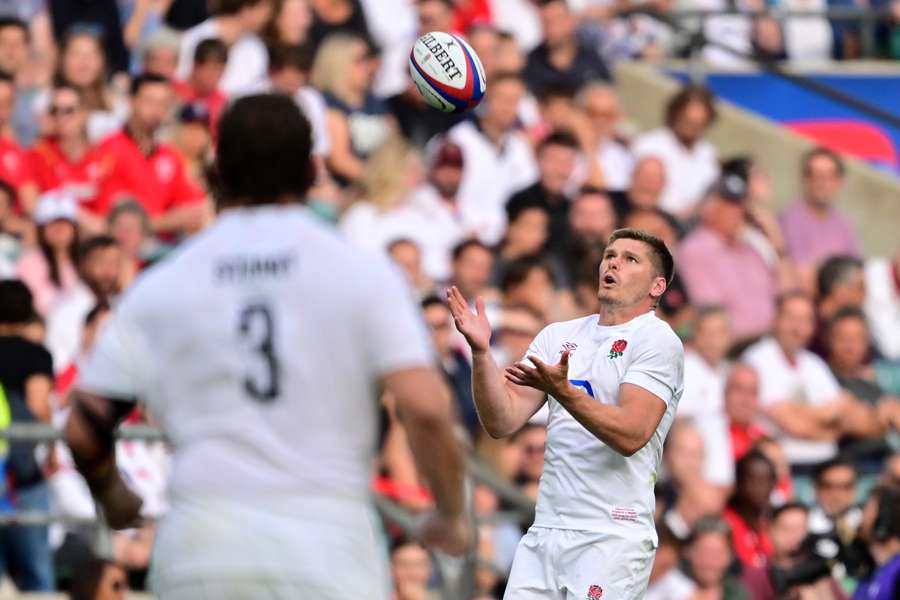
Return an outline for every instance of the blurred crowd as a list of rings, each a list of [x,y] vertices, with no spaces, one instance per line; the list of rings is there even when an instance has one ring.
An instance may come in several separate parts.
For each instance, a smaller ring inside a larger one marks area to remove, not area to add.
[[[648,599],[847,598],[865,576],[850,550],[873,539],[873,507],[900,479],[900,255],[863,258],[854,225],[835,206],[846,176],[840,155],[814,147],[794,166],[801,196],[775,199],[768,175],[751,156],[721,156],[705,135],[716,119],[715,99],[704,87],[688,86],[669,99],[661,128],[639,132],[625,120],[611,74],[616,60],[678,55],[672,29],[634,9],[666,13],[672,2],[563,0],[212,0],[101,0],[88,3],[32,0],[0,3],[0,423],[64,423],[80,365],[119,297],[139,274],[214,221],[216,120],[233,97],[267,91],[291,95],[311,122],[318,177],[307,207],[363,249],[387,253],[406,274],[430,330],[439,364],[458,407],[461,433],[497,481],[473,489],[480,537],[476,582],[482,598],[498,598],[527,519],[515,498],[534,499],[543,464],[546,411],[509,439],[494,440],[481,431],[470,393],[470,359],[443,300],[446,287],[454,284],[468,300],[484,297],[494,333],[491,346],[501,367],[518,360],[545,324],[597,312],[598,264],[608,235],[618,227],[639,227],[663,239],[677,258],[677,276],[657,310],[686,342],[685,388],[657,484],[659,547]],[[22,590],[80,589],[83,599],[143,588],[154,535],[154,525],[113,534],[109,561],[85,562],[96,547],[95,506],[64,445],[1,443],[0,511],[50,511],[64,523],[0,528],[0,569]],[[489,90],[479,109],[464,115],[445,115],[426,106],[406,74],[409,49],[418,35],[435,29],[464,35],[483,61]],[[781,19],[734,15],[707,20],[705,34],[768,56],[798,60],[852,54],[854,27],[832,28],[823,16]],[[432,506],[388,396],[374,490],[414,513]],[[169,454],[163,442],[119,441],[117,459],[151,518],[165,514]],[[394,597],[398,600],[436,598],[440,575],[423,547],[388,526]],[[837,540],[843,552],[810,575],[816,536]],[[704,2],[679,8],[760,10],[765,3]],[[712,63],[735,58],[711,44],[703,52]],[[824,9],[818,0],[788,0],[788,8]],[[137,409],[127,424],[153,424],[152,417]],[[880,32],[891,49],[892,25]]]

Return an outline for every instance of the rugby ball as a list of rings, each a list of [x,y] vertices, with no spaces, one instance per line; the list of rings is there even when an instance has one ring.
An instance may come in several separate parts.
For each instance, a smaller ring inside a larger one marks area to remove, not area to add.
[[[458,113],[467,111],[477,106],[484,96],[486,85],[484,70],[480,60],[472,48],[460,37],[443,32],[428,32],[417,39],[410,53],[409,66],[411,78],[423,98],[430,106],[447,113]]]

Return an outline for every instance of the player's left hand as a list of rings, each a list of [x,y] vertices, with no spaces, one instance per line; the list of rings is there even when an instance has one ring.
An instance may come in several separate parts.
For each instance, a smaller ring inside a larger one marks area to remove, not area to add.
[[[568,379],[568,373],[569,351],[563,351],[559,364],[551,365],[545,363],[535,356],[531,355],[527,357],[535,367],[531,367],[522,361],[506,368],[504,375],[507,380],[515,384],[534,388],[558,399],[572,387]]]

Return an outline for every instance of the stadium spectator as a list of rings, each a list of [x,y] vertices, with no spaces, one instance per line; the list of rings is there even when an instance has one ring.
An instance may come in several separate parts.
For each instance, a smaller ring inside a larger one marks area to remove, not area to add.
[[[82,333],[85,319],[92,308],[99,304],[106,305],[113,302],[121,289],[119,283],[122,255],[113,238],[104,235],[91,238],[82,243],[78,251],[78,270],[80,277],[78,284],[56,303],[47,315],[47,346],[53,356],[56,372],[61,373],[69,368],[78,355],[82,342]]]
[[[222,41],[216,38],[208,38],[199,42],[195,48],[190,72],[185,82],[173,82],[173,89],[181,102],[185,103],[202,105],[207,111],[212,140],[216,140],[216,127],[219,117],[227,102],[227,96],[219,87],[223,77],[229,57],[229,50]]]
[[[294,98],[311,125],[313,134],[313,151],[320,174],[320,178],[327,174],[324,162],[330,151],[331,146],[327,122],[325,101],[320,92],[309,85],[309,76],[312,63],[312,56],[306,46],[280,44],[269,47],[269,79],[272,90],[288,94]],[[287,0],[292,4],[298,0]]]
[[[171,130],[171,142],[182,158],[185,177],[196,187],[207,193],[207,168],[212,158],[214,147],[211,116],[206,105],[201,102],[196,102],[182,105],[177,112],[175,121]]]
[[[329,37],[317,51],[312,67],[311,84],[322,93],[327,106],[326,119],[329,139],[331,144],[326,163],[338,182],[344,185],[359,181],[364,169],[364,160],[395,133],[396,125],[383,101],[375,97],[371,91],[372,79],[375,73],[374,57],[364,39],[353,35],[342,33]]]
[[[436,296],[428,296],[421,303],[426,323],[428,325],[439,366],[453,394],[461,421],[473,438],[480,432],[480,426],[471,393],[471,367],[466,356],[454,344],[454,334],[450,309],[443,300]]]
[[[24,328],[35,319],[31,293],[21,280],[2,280],[0,284],[0,381],[13,423],[49,422],[51,413],[50,400],[53,372],[51,356],[44,347],[24,337]],[[53,591],[54,580],[47,526],[14,526],[0,527],[0,576],[8,573],[20,591]],[[6,476],[14,491],[14,509],[22,511],[49,511],[49,493],[40,468],[35,459],[34,443],[10,443],[5,461]]]
[[[261,36],[267,47],[271,48],[277,46],[296,46],[304,44],[307,40],[309,28],[312,24],[312,13],[310,9],[308,0],[278,0],[272,17],[264,28]]]
[[[691,217],[704,195],[719,173],[715,147],[704,136],[717,117],[712,94],[705,87],[689,86],[676,93],[668,102],[665,113],[665,125],[641,135],[634,141],[632,149],[636,157],[655,156],[662,160],[667,175],[665,186],[658,207],[675,214],[681,221]]]
[[[29,146],[37,134],[37,124],[33,117],[34,101],[39,92],[37,79],[28,71],[33,71],[29,64],[31,55],[29,23],[14,15],[0,15],[0,71],[12,77],[15,88],[15,97],[13,113],[10,118],[13,136],[21,145]]]
[[[866,297],[864,308],[868,320],[872,327],[872,334],[878,349],[887,359],[900,362],[900,244],[897,249],[892,257],[870,258],[865,265],[865,277]]]
[[[507,266],[500,282],[501,299],[502,305],[523,305],[537,312],[545,322],[554,321],[569,316],[566,311],[567,306],[566,299],[558,297],[555,287],[555,282],[551,267],[540,257],[531,255],[519,258],[513,261]]]
[[[130,70],[139,64],[137,50],[155,33],[165,27],[165,15],[174,0],[119,0],[118,4],[121,18],[123,40],[131,55],[131,60],[129,66]]]
[[[862,261],[852,256],[835,255],[825,260],[820,266],[816,278],[817,298],[817,313],[816,332],[810,344],[810,349],[824,358],[827,351],[826,344],[827,324],[839,309],[846,307],[861,309],[864,303],[866,295],[865,282]]]
[[[705,515],[719,513],[723,507],[725,499],[719,491],[704,479],[704,463],[706,459],[706,453],[702,436],[695,425],[688,420],[676,419],[667,437],[664,453],[664,458],[669,478],[665,485],[668,493],[667,509],[662,517],[665,525],[678,539],[683,541],[687,539],[694,524]]]
[[[766,456],[775,466],[778,479],[775,489],[772,494],[771,499],[772,505],[776,506],[795,498],[795,487],[790,465],[783,447],[779,441],[770,435],[765,435],[754,442],[752,449],[760,452]]]
[[[90,141],[87,129],[88,113],[79,89],[66,83],[56,87],[51,91],[48,112],[53,123],[53,136],[40,139],[33,148],[30,155],[35,177],[42,193],[55,190],[72,196],[79,203],[78,220],[84,232],[100,232],[105,225],[95,212],[110,171],[110,162],[104,159],[97,146]]]
[[[737,557],[742,563],[751,567],[762,568],[772,555],[772,545],[768,530],[769,526],[770,499],[777,481],[775,465],[759,451],[751,451],[737,462],[735,471],[735,488],[722,516],[731,526],[734,551]]]
[[[149,217],[146,212],[136,200],[126,199],[118,202],[108,216],[107,223],[110,236],[114,238],[122,254],[122,258],[119,279],[119,287],[123,290],[130,286],[137,274],[164,254],[166,247],[154,238],[151,230]]]
[[[489,247],[477,240],[470,239],[462,242],[453,249],[451,274],[448,284],[456,286],[467,300],[473,303],[477,296],[485,296],[489,288],[491,274],[494,260],[493,255]]]
[[[531,497],[537,499],[537,485],[543,472],[545,447],[547,435],[544,425],[527,424],[512,436],[512,441],[520,450],[520,461],[515,478],[515,482],[522,487],[523,491]]]
[[[51,19],[54,38],[59,40],[75,32],[89,34],[98,40],[104,63],[108,65],[110,73],[122,73],[128,70],[128,50],[124,44],[122,22],[120,16],[119,3],[115,0],[99,0],[88,3],[74,3],[63,0],[47,0],[46,5]]]
[[[507,213],[514,213],[523,206],[535,204],[543,206],[549,215],[549,235],[547,241],[547,250],[558,251],[564,244],[568,227],[568,216],[570,208],[570,199],[566,193],[566,185],[570,181],[579,156],[579,144],[571,134],[556,131],[539,143],[536,151],[539,174],[539,180],[531,186],[512,195],[507,202]]]
[[[69,84],[81,92],[82,101],[88,112],[87,129],[90,140],[95,143],[122,125],[127,115],[128,105],[112,86],[107,86],[108,66],[104,52],[104,38],[99,30],[93,27],[76,24],[66,34],[62,41],[57,72],[54,79],[57,84]]]
[[[579,104],[586,114],[589,120],[599,167],[605,180],[605,187],[611,191],[620,191],[627,188],[634,168],[634,158],[626,144],[618,136],[618,128],[623,117],[619,104],[618,96],[612,85],[594,82],[585,86],[577,96]]]
[[[51,192],[41,196],[34,214],[37,230],[38,247],[22,253],[17,262],[17,273],[28,286],[34,297],[34,306],[39,315],[45,315],[67,294],[77,286],[76,256],[78,243],[77,205],[74,199],[68,195]]]
[[[110,560],[97,558],[88,558],[76,571],[69,591],[72,600],[125,600],[129,591],[128,577],[122,566]]]
[[[172,94],[171,86],[167,80],[155,75],[141,75],[131,82],[131,114],[124,128],[108,137],[99,146],[105,160],[111,160],[113,164],[109,178],[108,189],[98,207],[98,214],[104,216],[113,208],[117,200],[126,195],[136,198],[151,217],[152,230],[163,233],[190,232],[200,228],[204,216],[203,191],[191,182],[185,171],[183,160],[175,148],[165,143],[157,142],[155,136],[168,115]]]
[[[616,210],[622,219],[629,211],[637,209],[644,210],[659,210],[660,200],[666,185],[666,166],[661,159],[655,156],[644,156],[636,160],[625,189],[611,192],[611,197],[615,203]]]
[[[272,15],[274,0],[221,0],[215,4],[210,18],[183,33],[175,77],[183,82],[189,78],[194,62],[196,49],[201,41],[212,38],[220,39],[228,47],[228,60],[218,86],[227,96],[258,91],[263,87],[268,67],[268,58],[265,47],[258,35]]]
[[[511,204],[507,206],[507,218],[508,224],[506,234],[496,249],[492,278],[492,282],[498,285],[503,278],[511,263],[519,259],[539,255],[547,242],[549,226],[549,213],[544,205],[536,202],[528,203],[523,202],[514,206]]]
[[[684,547],[683,555],[686,562],[686,570],[697,588],[698,592],[691,597],[695,600],[705,600],[715,598],[726,600],[748,600],[749,596],[742,583],[728,572],[736,553],[732,546],[732,532],[727,522],[715,516],[705,516],[694,525]]]
[[[603,59],[592,45],[578,36],[577,29],[578,20],[565,0],[541,0],[538,4],[538,12],[543,33],[542,43],[529,53],[524,73],[525,78],[531,91],[538,95],[549,86],[562,84],[576,89],[585,83],[594,80],[610,80],[611,78]]]
[[[725,388],[729,365],[726,356],[732,341],[730,322],[725,310],[718,306],[698,307],[694,323],[693,334],[685,354],[684,376],[685,390],[679,405],[679,417],[691,418],[703,437],[706,457],[703,467],[704,479],[724,491],[734,483],[734,464],[730,450],[729,432],[725,412]]]
[[[392,600],[437,600],[437,596],[434,592],[429,590],[429,584],[432,579],[432,567],[427,550],[417,542],[401,537],[394,542],[391,549],[391,575],[393,586],[393,593]]]
[[[373,51],[374,47],[364,11],[360,0],[310,0],[310,7],[312,11],[313,21],[308,33],[308,42],[314,53],[318,54],[322,45],[332,35],[338,34],[354,36],[365,41],[368,51]]]
[[[854,227],[845,215],[833,206],[842,191],[845,169],[843,161],[835,152],[818,146],[805,154],[801,163],[802,196],[784,209],[779,218],[789,255],[798,265],[806,269],[814,269],[830,256],[841,254],[855,256],[859,255],[859,246]]]
[[[700,210],[702,222],[682,242],[679,249],[679,266],[689,297],[696,304],[718,304],[725,307],[729,315],[736,338],[750,338],[765,333],[771,325],[774,301],[778,290],[775,270],[763,260],[759,253],[739,236],[744,224],[747,188],[743,180],[737,177],[725,176],[716,182]]]
[[[144,43],[141,61],[142,69],[138,69],[144,73],[159,75],[175,82],[176,78],[181,40],[178,32],[167,27],[163,27],[150,35]]]
[[[0,139],[0,178],[14,187],[16,191],[17,208],[28,215],[33,211],[38,192],[32,169],[26,151],[7,135],[2,135]],[[12,77],[0,72],[0,130],[6,131],[11,125],[11,121],[16,100],[16,91]]]
[[[759,400],[759,377],[755,369],[746,363],[737,363],[732,366],[728,373],[725,385],[724,394],[725,409],[729,422],[729,430],[732,454],[735,461],[739,460],[750,451],[756,442],[766,436],[767,432],[760,423]]]
[[[15,275],[17,261],[25,245],[31,242],[33,235],[33,229],[30,221],[16,215],[14,210],[16,193],[15,189],[5,180],[0,179],[0,279],[10,278]]]
[[[886,600],[897,597],[900,592],[900,530],[900,486],[883,486],[874,488],[864,507],[865,534],[864,539],[868,550],[875,564],[876,569],[868,579],[860,583],[853,596],[853,600]]]
[[[499,365],[505,367],[519,360],[526,355],[529,346],[531,342],[544,326],[545,322],[541,314],[527,305],[505,305],[502,309],[498,318],[495,330],[495,338],[491,348],[493,356]],[[540,414],[546,410],[542,408],[537,414]],[[546,421],[546,413],[542,418]]]
[[[526,90],[520,76],[509,73],[498,73],[491,83],[491,93],[486,95],[481,105],[482,109],[473,119],[462,122],[450,129],[446,137],[462,149],[464,168],[458,196],[460,208],[463,212],[475,212],[475,206],[483,216],[479,238],[487,244],[495,244],[502,238],[504,225],[503,205],[512,194],[533,184],[538,178],[538,168],[531,148],[525,136],[517,129],[517,116],[519,104]]]
[[[388,243],[387,251],[391,258],[402,270],[414,292],[422,299],[434,293],[435,287],[434,283],[423,270],[421,249],[415,241],[407,238],[400,238]]]
[[[812,466],[835,456],[837,449],[836,441],[845,435],[871,436],[881,434],[874,410],[843,393],[824,361],[806,349],[814,329],[814,314],[811,300],[802,292],[792,292],[781,297],[778,302],[772,337],[765,338],[748,348],[743,359],[756,369],[760,377],[760,397],[763,413],[776,429],[778,438],[793,469],[808,475]]]
[[[603,190],[588,186],[580,189],[572,199],[568,217],[567,230],[560,245],[552,254],[555,261],[554,265],[560,287],[571,288],[574,284],[577,271],[586,263],[599,263],[608,238],[617,227],[617,216],[609,197]]]
[[[809,513],[809,530],[814,534],[835,536],[843,544],[849,544],[855,539],[862,522],[862,509],[857,505],[858,485],[858,474],[854,462],[839,456],[817,466],[814,474],[815,496],[815,503]]]

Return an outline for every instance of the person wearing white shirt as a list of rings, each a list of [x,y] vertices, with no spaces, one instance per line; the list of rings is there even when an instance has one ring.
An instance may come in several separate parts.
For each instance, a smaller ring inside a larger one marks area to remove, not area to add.
[[[597,144],[597,157],[607,189],[611,191],[621,191],[627,188],[634,168],[634,157],[628,147],[615,137],[617,127],[622,118],[617,93],[613,87],[604,83],[591,83],[580,91],[578,97],[579,103],[586,113],[592,126],[594,138]]]
[[[875,258],[867,260],[865,266],[866,299],[863,307],[878,349],[887,358],[894,361],[900,360],[900,247],[893,258]]]
[[[526,358],[501,371],[489,351],[491,330],[483,298],[477,297],[475,314],[458,289],[452,287],[447,294],[456,324],[472,350],[473,394],[481,424],[492,438],[506,437],[518,431],[546,402],[549,406],[544,467],[539,486],[535,521],[517,548],[505,595],[506,600],[559,599],[607,596],[623,600],[638,600],[646,590],[658,540],[654,521],[655,503],[654,490],[664,442],[683,391],[683,347],[673,330],[655,315],[655,307],[674,274],[674,262],[664,242],[639,230],[621,229],[611,236],[599,269],[599,314],[546,326],[531,344]]]
[[[761,409],[783,447],[786,456],[793,468],[799,472],[808,471],[811,466],[834,457],[837,451],[837,440],[846,435],[865,437],[882,433],[873,410],[842,391],[837,381],[823,360],[805,348],[813,335],[815,319],[812,301],[803,292],[792,292],[779,298],[772,337],[764,338],[746,350],[743,360],[756,369],[759,375]]]
[[[660,202],[660,207],[682,219],[692,216],[698,204],[710,186],[718,176],[719,170],[715,147],[703,137],[716,118],[713,95],[705,88],[691,85],[677,93],[669,102],[666,109],[665,126],[644,133],[635,140],[632,149],[635,157],[655,156],[662,160],[669,175]]]
[[[195,47],[202,41],[211,38],[217,38],[223,41],[229,49],[228,61],[219,88],[230,97],[263,90],[267,73],[268,57],[265,46],[258,34],[270,19],[273,9],[273,0],[223,0],[217,3],[217,9],[210,18],[186,31],[182,37],[175,77],[182,81],[187,79],[192,67]]]
[[[679,417],[691,418],[704,440],[705,456],[703,474],[705,481],[725,489],[734,484],[734,463],[731,451],[727,417],[725,413],[724,400],[725,385],[729,367],[726,355],[732,340],[730,325],[726,311],[722,307],[710,306],[698,309],[690,349],[685,352],[685,391],[679,409]]]
[[[462,210],[476,210],[484,214],[479,237],[487,244],[497,244],[503,235],[506,222],[504,210],[506,200],[514,193],[534,183],[538,177],[537,163],[532,149],[525,135],[515,128],[519,103],[525,92],[524,82],[518,75],[506,74],[497,76],[491,83],[491,93],[486,96],[475,119],[460,123],[449,130],[445,137],[462,148],[464,164],[463,179],[460,185],[458,200]]]

